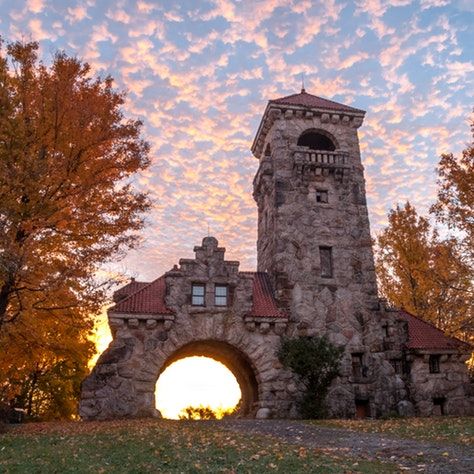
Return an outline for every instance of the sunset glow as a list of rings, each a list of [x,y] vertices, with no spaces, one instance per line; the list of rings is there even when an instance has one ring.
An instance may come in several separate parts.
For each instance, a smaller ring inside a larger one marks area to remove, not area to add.
[[[49,64],[56,49],[91,63],[91,74],[112,75],[118,88],[128,90],[125,116],[144,120],[144,138],[151,143],[151,167],[135,180],[139,189],[148,191],[155,204],[143,233],[143,245],[114,268],[144,281],[151,281],[183,258],[192,256],[192,249],[209,230],[227,250],[227,258],[241,261],[241,270],[255,269],[256,207],[252,197],[252,180],[258,165],[249,149],[268,100],[299,92],[303,75],[307,92],[367,110],[360,138],[367,183],[371,226],[376,231],[386,223],[387,210],[407,198],[423,213],[430,205],[436,189],[434,170],[441,152],[461,152],[470,136],[468,121],[472,111],[474,2],[461,0],[377,1],[226,0],[176,1],[85,1],[29,0],[22,2],[0,2],[0,35],[5,40],[39,40],[41,58]]]
[[[241,393],[239,386],[233,374],[221,363],[206,357],[186,357],[173,363],[161,374],[156,386],[156,405],[164,418],[178,419],[181,412],[184,408],[191,406],[196,407],[200,406],[209,407],[217,412],[235,407],[240,399]]]
[[[234,376],[222,363],[207,357],[186,357],[171,364],[160,376],[156,385],[156,406],[165,418],[177,419],[184,408],[191,406],[195,407],[202,406],[212,408],[219,416],[220,412],[234,408],[241,398],[240,388]],[[95,356],[89,361],[89,367],[92,369],[100,355],[107,347],[112,340],[112,336],[108,324],[105,309],[97,321],[94,336],[97,352]]]
[[[93,368],[97,360],[100,356],[102,352],[106,349],[112,340],[112,335],[108,324],[108,320],[106,311],[106,307],[104,307],[103,311],[96,319],[95,327],[93,332],[92,339],[95,343],[96,347],[96,354],[90,359],[89,364],[89,368]]]

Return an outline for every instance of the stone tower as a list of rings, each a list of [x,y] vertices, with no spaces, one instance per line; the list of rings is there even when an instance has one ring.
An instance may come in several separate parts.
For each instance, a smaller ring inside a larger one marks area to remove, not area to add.
[[[365,191],[365,184],[357,131],[363,121],[364,111],[308,94],[303,89],[301,93],[275,100],[269,101],[252,147],[252,152],[261,162],[254,180],[254,197],[258,206],[258,271],[267,272],[273,285],[278,303],[290,316],[290,335],[325,335],[334,343],[346,347],[341,379],[334,387],[340,406],[332,406],[333,413],[346,417],[355,400],[364,403],[370,393],[381,393],[382,379],[378,377],[383,357],[374,353],[382,350],[383,338],[371,241]],[[354,385],[354,365],[359,365],[365,372],[361,385]],[[379,400],[373,405],[390,405],[390,400]],[[371,379],[370,389],[366,382]]]
[[[377,303],[377,290],[365,193],[365,186],[357,132],[364,118],[364,111],[313,96],[302,89],[302,93],[269,102],[263,117],[252,148],[253,153],[261,162],[254,180],[254,197],[258,206],[258,270],[270,273],[278,300],[299,319],[314,318],[314,306],[318,307],[318,295],[327,291],[344,299],[351,299],[351,314]],[[325,320],[324,308],[315,317]]]

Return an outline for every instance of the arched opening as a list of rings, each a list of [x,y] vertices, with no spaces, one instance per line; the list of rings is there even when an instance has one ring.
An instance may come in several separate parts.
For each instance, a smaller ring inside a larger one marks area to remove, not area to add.
[[[168,370],[178,362],[185,362],[186,360],[206,358],[216,361],[224,366],[223,369],[231,372],[240,389],[240,394],[241,398],[239,408],[239,414],[242,416],[252,416],[258,397],[258,388],[256,379],[250,363],[245,355],[240,351],[231,345],[223,342],[207,340],[209,341],[199,341],[190,343],[177,350],[165,363],[162,368],[157,382],[156,389],[157,408],[160,409],[160,397],[165,396],[163,392],[160,396],[160,385]],[[225,383],[227,388],[231,389],[229,379],[211,380],[210,385],[220,384],[221,389]],[[174,383],[172,383],[171,392],[179,396],[179,391],[183,389],[181,383],[176,383],[176,378]],[[205,406],[210,404],[198,399],[197,403],[187,404],[193,406]],[[177,375],[181,380],[189,374],[189,368]],[[203,371],[201,374],[204,385],[206,375]],[[223,396],[221,405],[225,405],[225,400]],[[211,403],[216,403],[215,396]]]
[[[236,408],[241,398],[241,391],[235,376],[221,363],[211,358],[199,356],[184,357],[174,362],[165,369],[160,376],[156,385],[156,407],[164,418],[175,419],[190,417],[214,416],[219,419],[226,414],[233,412]],[[199,412],[200,408],[205,408],[204,412]]]
[[[301,134],[298,140],[297,145],[307,147],[310,149],[316,150],[335,151],[336,147],[333,140],[327,135],[315,130],[307,130]]]

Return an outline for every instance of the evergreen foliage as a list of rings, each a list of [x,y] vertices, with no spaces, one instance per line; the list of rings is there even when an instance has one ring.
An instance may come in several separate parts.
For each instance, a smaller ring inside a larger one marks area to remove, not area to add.
[[[282,364],[293,371],[299,378],[305,388],[305,392],[300,402],[300,414],[305,418],[309,419],[322,418],[326,416],[325,400],[330,384],[339,373],[340,363],[344,349],[330,343],[326,337],[311,336],[313,337],[301,337],[283,340],[277,355]]]

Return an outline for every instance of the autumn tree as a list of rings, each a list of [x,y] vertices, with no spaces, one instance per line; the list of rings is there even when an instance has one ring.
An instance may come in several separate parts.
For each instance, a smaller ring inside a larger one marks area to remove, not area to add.
[[[150,208],[146,195],[135,191],[132,185],[133,175],[147,167],[149,146],[140,136],[141,121],[126,119],[123,114],[124,94],[115,90],[111,78],[92,78],[89,65],[58,52],[49,67],[37,59],[37,43],[22,44],[17,42],[0,49],[0,348],[0,399],[10,400],[14,397],[32,398],[40,387],[51,395],[63,389],[68,397],[78,391],[78,379],[82,377],[93,348],[88,337],[93,327],[93,316],[98,313],[104,301],[106,286],[97,280],[97,272],[105,262],[116,259],[137,242],[137,231],[143,226],[143,212]],[[54,390],[47,388],[46,376],[51,386],[59,384]],[[50,396],[42,405],[55,404]]]
[[[438,169],[438,191],[437,202],[432,206],[431,211],[436,217],[438,221],[446,225],[457,233],[457,238],[461,243],[466,256],[470,259],[470,264],[474,266],[474,139],[469,146],[463,151],[461,157],[457,158],[452,154],[442,154]],[[471,129],[474,138],[474,121],[471,121]]]
[[[419,216],[415,208],[408,202],[402,207],[398,206],[389,212],[388,225],[377,237],[376,267],[381,294],[394,305],[405,309],[432,323],[449,334],[468,339],[474,328],[472,300],[473,293],[471,269],[464,258],[458,242],[453,238],[442,239],[426,217]]]

